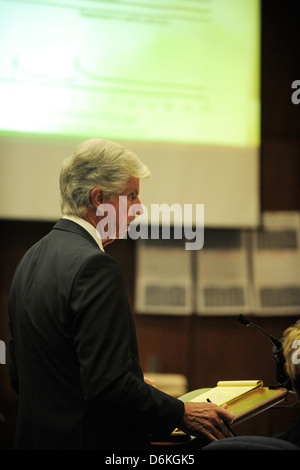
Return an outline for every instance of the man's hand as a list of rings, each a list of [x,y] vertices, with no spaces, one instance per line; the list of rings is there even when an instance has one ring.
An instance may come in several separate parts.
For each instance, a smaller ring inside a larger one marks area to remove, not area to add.
[[[193,436],[206,440],[209,442],[226,437],[232,437],[232,435],[223,422],[231,423],[233,421],[234,415],[226,409],[226,406],[222,407],[211,403],[203,402],[198,403],[190,402],[186,402],[184,415],[182,421],[178,427],[182,431]]]

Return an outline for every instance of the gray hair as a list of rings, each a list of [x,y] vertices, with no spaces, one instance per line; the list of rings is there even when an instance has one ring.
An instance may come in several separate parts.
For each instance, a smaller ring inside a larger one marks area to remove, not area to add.
[[[150,175],[150,171],[142,161],[131,151],[121,145],[111,141],[98,138],[94,138],[83,142],[76,148],[72,156],[64,160],[60,175],[60,194],[61,212],[65,215],[74,215],[81,216],[85,214],[87,209],[93,207],[91,204],[90,194],[93,188],[100,187],[103,191],[104,196],[110,200],[114,195],[122,193],[126,189],[128,182],[131,177],[144,178]]]

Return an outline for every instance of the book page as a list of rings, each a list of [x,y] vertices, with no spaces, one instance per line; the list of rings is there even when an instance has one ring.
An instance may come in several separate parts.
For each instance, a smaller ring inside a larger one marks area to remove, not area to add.
[[[217,386],[199,395],[190,401],[195,402],[201,402],[209,400],[214,403],[220,406],[226,403],[228,403],[249,392],[262,385],[262,382],[258,380],[251,381],[220,381]]]

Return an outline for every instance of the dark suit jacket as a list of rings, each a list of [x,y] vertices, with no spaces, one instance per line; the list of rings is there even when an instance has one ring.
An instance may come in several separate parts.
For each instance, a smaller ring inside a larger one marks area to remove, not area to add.
[[[183,403],[145,383],[139,363],[135,327],[128,303],[123,276],[117,263],[108,255],[101,251],[93,238],[80,225],[65,219],[60,219],[51,232],[36,244],[25,254],[14,275],[9,298],[10,362],[11,384],[19,395],[19,404],[16,441],[16,449],[128,449],[142,448],[148,445],[150,434],[155,432],[170,433],[179,423],[183,415]]]

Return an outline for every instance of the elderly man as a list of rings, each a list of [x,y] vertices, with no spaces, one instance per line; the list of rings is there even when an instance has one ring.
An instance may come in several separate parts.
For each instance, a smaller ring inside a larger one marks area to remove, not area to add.
[[[148,176],[149,171],[136,155],[118,144],[101,139],[91,139],[81,144],[70,158],[64,162],[60,175],[61,207],[63,216],[48,234],[27,252],[16,270],[10,291],[9,304],[11,383],[19,395],[19,405],[16,440],[16,449],[135,449],[148,448],[151,433],[169,434],[177,427],[193,435],[212,440],[222,438],[227,432],[223,421],[231,421],[234,417],[225,409],[209,403],[184,403],[160,391],[145,381],[139,363],[135,329],[126,294],[123,276],[116,262],[104,252],[104,247],[113,240],[124,235],[134,215],[128,215],[133,204],[139,204],[139,180]],[[97,229],[105,219],[106,214],[102,207],[113,207],[116,218],[113,230],[102,229],[102,240]],[[120,195],[123,201],[120,213]]]

